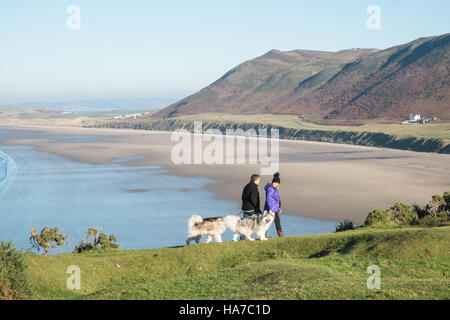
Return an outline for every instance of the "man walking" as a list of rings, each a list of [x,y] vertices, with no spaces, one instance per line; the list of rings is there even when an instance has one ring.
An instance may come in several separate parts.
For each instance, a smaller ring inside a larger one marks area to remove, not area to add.
[[[250,181],[244,188],[242,194],[242,210],[245,217],[251,216],[255,214],[261,214],[260,205],[260,198],[258,188],[260,181],[260,176],[256,174],[253,174],[250,179]]]

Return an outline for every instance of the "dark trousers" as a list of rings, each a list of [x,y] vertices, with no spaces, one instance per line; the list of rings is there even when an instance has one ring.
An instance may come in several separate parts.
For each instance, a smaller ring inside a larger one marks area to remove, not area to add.
[[[276,212],[275,215],[275,220],[274,218],[275,225],[277,232],[282,232],[281,221],[280,222],[280,217],[278,212]]]

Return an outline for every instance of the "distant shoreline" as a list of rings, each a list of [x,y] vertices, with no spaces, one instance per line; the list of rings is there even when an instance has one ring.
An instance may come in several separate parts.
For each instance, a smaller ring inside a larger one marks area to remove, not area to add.
[[[220,113],[198,113],[200,114],[189,115],[172,118],[153,118],[147,115],[134,118],[135,115],[127,115],[122,119],[116,119],[112,117],[92,118],[88,117],[66,118],[59,118],[58,116],[47,118],[15,119],[13,113],[7,121],[0,119],[0,125],[20,126],[106,128],[172,132],[178,129],[184,129],[193,132],[194,121],[202,121],[204,131],[208,129],[218,129],[223,132],[227,129],[254,129],[258,130],[265,129],[278,129],[280,139],[336,143],[423,152],[450,154],[450,123],[441,123],[408,125],[396,124],[369,123],[357,126],[330,124],[321,124],[310,122],[300,117],[292,115],[270,114],[263,114],[243,115]],[[35,116],[33,112],[30,116]]]
[[[206,120],[202,122],[204,131],[210,129],[217,129],[223,132],[227,129],[244,129],[242,130],[254,129],[258,130],[267,129],[269,133],[271,129],[278,129],[280,139],[292,140],[296,141],[300,140],[305,141],[324,142],[372,147],[376,147],[421,152],[428,152],[446,154],[450,154],[450,145],[444,139],[419,137],[396,137],[395,135],[378,132],[364,132],[314,129],[298,129],[275,125],[249,122],[243,123],[231,121],[216,121]],[[101,121],[86,127],[106,128],[125,129],[159,131],[166,131],[170,132],[180,129],[185,129],[192,132],[194,127],[194,121],[181,119],[161,119],[157,120]]]

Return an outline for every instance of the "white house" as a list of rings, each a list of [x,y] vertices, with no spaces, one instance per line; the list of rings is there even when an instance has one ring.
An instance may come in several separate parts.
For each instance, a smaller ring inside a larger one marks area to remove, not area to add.
[[[422,119],[421,115],[415,114],[417,115],[410,114],[409,117],[409,122],[418,122]]]

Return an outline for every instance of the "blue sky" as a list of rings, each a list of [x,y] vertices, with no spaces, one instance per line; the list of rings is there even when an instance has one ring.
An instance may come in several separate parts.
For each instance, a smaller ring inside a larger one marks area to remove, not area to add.
[[[328,50],[332,51],[356,47],[385,48],[422,37],[450,32],[450,0],[419,1],[415,0],[347,0],[343,1],[233,0],[214,1],[186,0],[175,1],[129,0],[38,0],[2,0],[0,4],[0,104],[29,101],[125,97],[182,97],[204,87],[241,62],[259,56],[272,49],[286,50],[303,49]],[[366,25],[368,17],[366,10],[369,5],[378,5],[381,10],[381,30],[369,30]],[[81,8],[81,30],[69,30],[65,24],[69,16],[66,11],[71,4]]]

